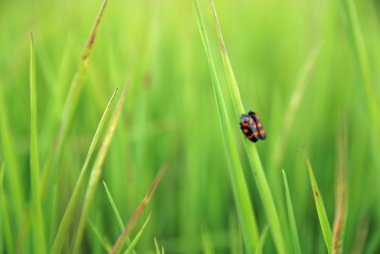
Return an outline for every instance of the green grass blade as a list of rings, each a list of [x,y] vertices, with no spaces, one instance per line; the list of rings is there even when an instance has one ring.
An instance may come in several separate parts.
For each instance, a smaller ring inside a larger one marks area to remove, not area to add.
[[[20,167],[15,148],[15,142],[12,134],[7,115],[8,110],[5,108],[3,91],[2,90],[2,84],[0,84],[0,142],[2,155],[6,164],[7,172],[5,175],[6,181],[9,185],[10,191],[12,194],[12,213],[16,216],[14,216],[16,223],[16,227],[19,228],[21,224],[22,213],[25,199],[24,194],[22,182],[22,178],[20,176]]]
[[[58,132],[54,146],[50,153],[44,166],[44,172],[42,180],[42,186],[41,190],[43,198],[50,188],[49,186],[54,183],[57,176],[57,165],[61,156],[64,143],[66,139],[67,133],[71,125],[72,119],[83,87],[85,75],[87,73],[87,69],[90,58],[92,52],[98,29],[108,2],[108,0],[104,0],[101,6],[94,25],[88,40],[87,45],[83,53],[81,61],[76,74],[75,75],[65,102],[61,123]]]
[[[118,89],[115,90],[108,102],[103,114],[98,125],[86,156],[85,161],[83,165],[79,176],[72,194],[61,221],[55,238],[52,246],[51,253],[59,253],[64,244],[65,240],[67,236],[73,214],[78,201],[80,190],[84,183],[86,173],[88,169],[88,166],[98,142],[100,135],[101,134],[106,120],[108,116],[110,107],[114,99]]]
[[[30,171],[31,193],[31,198],[32,212],[31,217],[32,221],[33,241],[34,252],[43,254],[46,253],[46,243],[45,239],[43,219],[42,220],[41,202],[39,188],[40,184],[39,183],[40,172],[39,161],[38,147],[37,126],[37,100],[36,89],[35,66],[35,56],[34,51],[33,38],[31,34],[30,51],[30,110],[31,114],[30,123]]]
[[[287,178],[284,170],[282,170],[285,191],[285,195],[287,207],[288,216],[291,234],[291,236],[293,244],[293,251],[298,254],[302,253],[299,240],[299,236],[296,224],[291,197],[288,184]]]
[[[110,244],[102,235],[93,223],[89,220],[88,223],[91,229],[95,235],[99,240],[99,241],[106,251],[107,253],[110,252],[112,246]]]
[[[2,222],[3,224],[1,230],[3,230],[5,242],[6,250],[7,248],[8,253],[15,253],[15,244],[13,236],[13,234],[11,226],[11,221],[9,215],[9,210],[7,197],[3,189],[1,193],[1,199],[2,203],[1,204],[1,209]]]
[[[333,229],[333,233],[332,254],[338,254],[343,252],[343,238],[346,220],[347,200],[347,180],[346,171],[347,167],[346,162],[347,161],[346,156],[346,129],[344,125],[339,139],[338,156],[338,170],[336,184],[336,195],[335,216]]]
[[[119,100],[108,124],[106,132],[101,146],[99,150],[93,167],[91,173],[86,192],[83,206],[74,242],[73,253],[78,253],[88,215],[90,207],[92,203],[96,188],[101,176],[104,161],[106,157],[113,135],[115,131],[127,90],[129,86],[129,81],[124,88]]]
[[[305,154],[304,154],[308,170],[314,198],[317,212],[323,235],[328,253],[331,253],[332,247],[332,233],[330,225],[325,208],[322,198],[321,194],[318,187],[313,171],[310,161],[305,151]]]
[[[137,220],[141,215],[145,208],[149,203],[159,184],[168,167],[167,163],[164,163],[162,167],[160,169],[152,183],[150,188],[146,195],[137,208],[134,213],[129,220],[123,231],[118,238],[112,248],[111,252],[112,254],[119,253],[121,248],[128,237],[135,224]]]
[[[4,162],[1,163],[0,172],[0,203],[3,208],[3,186],[4,170],[5,166]],[[3,226],[3,214],[2,210],[4,209],[0,209],[0,253],[4,253],[3,240],[4,229]]]
[[[136,245],[140,239],[144,231],[144,230],[148,223],[151,217],[151,214],[150,214],[142,226],[139,231],[133,239],[127,249],[124,253],[124,254],[128,254],[133,253],[133,251]]]
[[[109,190],[106,183],[103,180],[103,183],[108,199],[110,202],[112,208],[114,212],[118,223],[121,230],[125,229],[124,228],[124,224],[121,218],[120,213],[119,213],[115,203]]]
[[[161,254],[161,252],[157,241],[155,237],[154,239],[155,247],[156,254]]]
[[[266,225],[262,231],[262,234],[261,232],[259,243],[257,247],[255,252],[256,254],[260,254],[263,253],[263,249],[267,238],[267,234],[269,230],[269,227]]]
[[[284,237],[282,232],[279,218],[273,198],[272,194],[263,169],[260,158],[255,145],[250,144],[246,139],[245,144],[246,151],[248,155],[253,175],[256,176],[256,181],[261,199],[263,203],[266,214],[271,230],[278,253],[287,253]],[[245,112],[236,80],[227,52],[226,47],[224,42],[215,7],[213,0],[210,0],[211,7],[217,31],[221,54],[224,65],[232,100],[235,107],[236,116],[238,119],[240,114]]]
[[[248,253],[253,252],[258,243],[258,230],[253,208],[242,168],[238,154],[236,145],[234,141],[233,134],[223,97],[218,75],[216,69],[210,47],[206,30],[198,3],[196,0],[194,0],[194,4],[198,27],[207,56],[212,79],[212,82],[219,116],[222,129],[224,143],[226,150],[226,154],[229,164],[229,171],[239,219],[240,225],[243,232],[243,236],[246,248]]]

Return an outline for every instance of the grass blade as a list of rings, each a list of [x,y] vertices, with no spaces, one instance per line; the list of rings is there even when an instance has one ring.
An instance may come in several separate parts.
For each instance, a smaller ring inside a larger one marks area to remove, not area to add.
[[[115,203],[109,190],[106,183],[103,180],[103,183],[108,199],[110,202],[112,208],[114,212],[119,225],[122,231],[124,228],[124,224],[119,213]]]
[[[287,178],[284,169],[283,171],[282,169],[285,192],[288,216],[290,227],[291,234],[293,245],[293,249],[294,253],[301,254],[301,249],[300,245],[298,232],[297,229],[296,222],[294,214],[293,207],[290,194]]]
[[[94,44],[99,26],[103,16],[108,0],[103,0],[103,1],[96,19],[95,24],[92,30],[85,49],[79,66],[76,74],[75,75],[65,102],[64,109],[62,114],[62,118],[58,133],[53,147],[49,155],[44,167],[44,172],[42,180],[42,187],[41,189],[42,195],[43,198],[46,194],[46,190],[50,190],[49,185],[55,183],[55,179],[57,175],[57,165],[59,161],[62,152],[63,145],[65,141],[68,130],[71,124],[74,113],[77,105],[78,99],[82,91],[84,78],[86,73],[91,54]]]
[[[161,251],[160,249],[157,241],[155,237],[154,239],[155,247],[156,254],[164,254],[164,249],[162,245],[161,247]]]
[[[0,172],[0,203],[3,208],[3,186],[4,170],[5,166],[4,162],[1,163]],[[4,230],[3,223],[3,214],[2,210],[4,209],[0,209],[0,253],[4,253],[3,240],[3,228]]]
[[[101,234],[94,224],[89,220],[88,223],[91,229],[94,233],[96,237],[97,237],[104,248],[107,252],[108,253],[111,249],[112,246],[110,244]]]
[[[11,194],[12,192],[12,214],[16,215],[14,216],[16,223],[16,227],[19,228],[21,224],[22,213],[25,199],[24,194],[22,182],[22,178],[20,176],[20,168],[18,159],[16,155],[15,144],[14,140],[9,123],[7,115],[8,110],[5,107],[3,94],[2,88],[2,84],[0,84],[0,140],[2,151],[2,155],[6,164],[7,172],[5,175],[7,184],[8,182]]]
[[[120,250],[125,240],[126,240],[134,226],[137,220],[141,215],[145,208],[149,203],[153,194],[161,181],[162,178],[168,167],[167,163],[165,163],[160,169],[152,183],[152,184],[148,192],[137,208],[134,213],[129,220],[125,227],[123,232],[122,232],[113,246],[112,249],[111,253],[116,254],[114,253],[119,253]]]
[[[104,125],[109,113],[109,109],[114,99],[118,89],[116,89],[109,100],[104,112],[101,118],[93,138],[92,140],[83,165],[79,176],[74,189],[64,213],[63,217],[61,221],[55,238],[52,246],[51,253],[59,253],[64,244],[65,239],[67,235],[71,220],[76,206],[78,201],[79,195],[80,190],[83,185],[88,167],[90,161],[99,139],[100,135],[102,132]]]
[[[339,158],[338,163],[338,170],[336,188],[336,207],[334,225],[333,230],[333,234],[332,253],[337,254],[342,253],[343,249],[343,243],[342,245],[343,238],[346,219],[346,206],[347,199],[346,195],[347,191],[347,182],[346,171],[347,167],[346,162],[347,161],[346,156],[346,136],[345,125],[339,139],[338,158]]]
[[[259,242],[258,247],[257,247],[255,252],[256,254],[260,254],[263,253],[263,249],[267,238],[267,234],[269,229],[270,228],[266,225],[262,231]]]
[[[104,139],[98,153],[92,169],[89,181],[87,188],[84,202],[76,234],[74,242],[73,253],[77,253],[79,250],[80,243],[82,239],[84,229],[87,219],[90,207],[91,206],[95,191],[101,175],[103,167],[103,164],[105,159],[119,118],[127,90],[129,86],[129,81],[124,88],[117,105],[114,111],[108,124]]]
[[[245,140],[245,148],[248,155],[252,171],[253,169],[253,175],[256,176],[256,181],[261,199],[263,203],[266,214],[271,230],[278,253],[286,253],[286,246],[280,223],[279,218],[270,188],[267,181],[256,146],[247,143],[250,141]],[[239,118],[240,114],[245,112],[236,80],[228,55],[224,41],[215,6],[213,0],[209,0],[213,14],[219,42],[221,54],[228,82],[230,94],[235,108],[236,117]]]
[[[34,252],[43,254],[46,253],[46,244],[44,231],[44,227],[42,218],[41,203],[39,188],[40,167],[39,166],[38,142],[37,131],[37,100],[36,89],[35,66],[35,60],[33,40],[33,36],[31,34],[30,51],[30,110],[31,114],[30,123],[30,178],[31,186],[32,220],[33,242]]]
[[[330,225],[325,208],[322,198],[321,194],[318,187],[313,171],[310,161],[305,151],[304,150],[304,154],[308,170],[314,198],[317,212],[323,235],[328,253],[331,253],[332,247],[332,233]]]
[[[150,214],[142,226],[139,231],[130,244],[127,249],[124,253],[124,254],[128,254],[133,253],[134,248],[140,239],[144,231],[144,230],[148,223],[151,217],[151,214]]]
[[[218,113],[220,120],[226,152],[229,165],[229,171],[236,205],[240,224],[243,234],[244,242],[248,253],[252,253],[258,243],[258,234],[257,225],[252,204],[238,154],[236,145],[234,141],[232,129],[229,119],[220,84],[210,47],[206,30],[197,0],[194,0],[194,4],[198,27],[208,60],[217,107]]]

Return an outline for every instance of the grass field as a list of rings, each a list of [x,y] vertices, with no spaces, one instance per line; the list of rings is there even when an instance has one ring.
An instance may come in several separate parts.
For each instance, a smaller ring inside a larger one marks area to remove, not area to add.
[[[286,1],[210,0],[74,1],[39,1],[0,1],[0,253],[343,253],[380,253],[380,115],[378,67],[380,63],[380,4],[376,0],[306,1]],[[250,110],[258,112],[268,137],[255,143],[245,138],[239,127],[240,115]]]

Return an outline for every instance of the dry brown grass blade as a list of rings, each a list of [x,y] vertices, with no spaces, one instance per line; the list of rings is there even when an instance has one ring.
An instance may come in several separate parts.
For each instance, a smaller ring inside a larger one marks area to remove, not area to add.
[[[342,253],[343,250],[342,245],[342,241],[344,230],[346,215],[346,200],[347,186],[346,173],[347,167],[346,160],[347,162],[346,153],[346,130],[344,125],[339,139],[338,156],[338,172],[336,186],[336,207],[334,224],[333,229],[333,234],[332,253],[337,254]]]
[[[150,201],[152,196],[154,193],[160,182],[168,167],[168,163],[164,163],[161,167],[154,180],[149,190],[146,195],[133,214],[126,225],[123,231],[120,235],[112,248],[111,252],[110,253],[114,254],[119,252],[123,244],[127,238],[134,226],[137,220],[140,216]]]

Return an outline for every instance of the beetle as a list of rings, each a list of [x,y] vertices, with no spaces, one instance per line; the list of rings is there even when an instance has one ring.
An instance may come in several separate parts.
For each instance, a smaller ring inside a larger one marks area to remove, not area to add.
[[[242,114],[241,116],[240,123],[240,127],[244,135],[253,142],[257,142],[260,139],[264,140],[266,138],[266,134],[259,117],[256,112],[249,111],[248,114]]]

